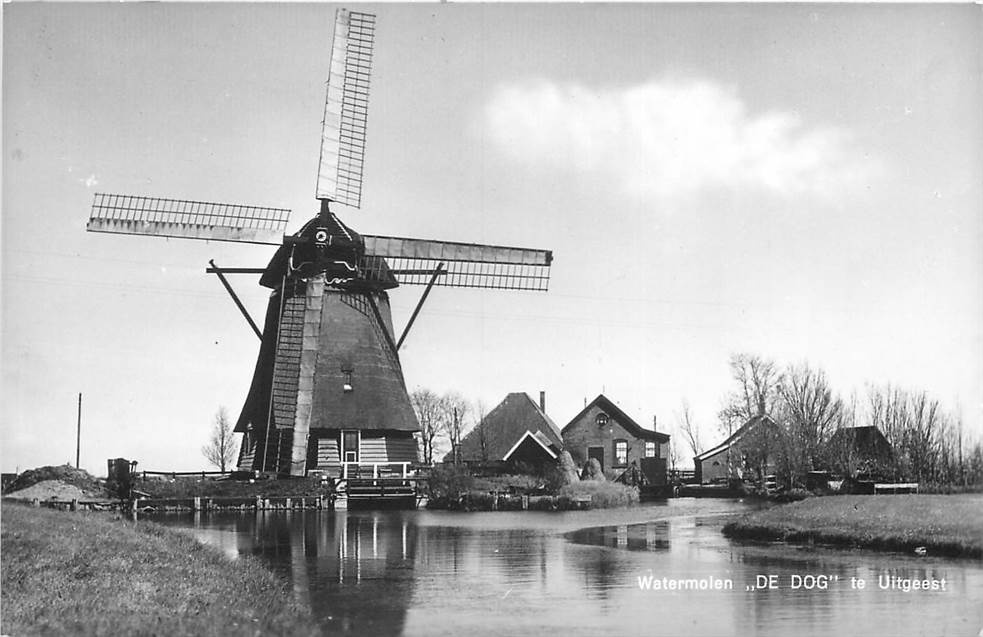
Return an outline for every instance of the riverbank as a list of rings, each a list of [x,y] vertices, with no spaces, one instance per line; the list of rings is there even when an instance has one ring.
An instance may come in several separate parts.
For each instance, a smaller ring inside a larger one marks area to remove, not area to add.
[[[983,558],[983,495],[921,495],[886,496],[840,496],[818,497],[750,513],[725,525],[723,531],[728,538],[799,543],[815,543],[890,551],[913,552],[922,548],[930,555]]]
[[[214,548],[204,546],[188,535],[146,522],[131,523],[104,513],[70,513],[32,508],[5,501],[0,525],[3,617],[0,633],[23,635],[162,634],[175,635],[320,634],[308,611],[294,603],[285,585],[251,557],[230,560]]]

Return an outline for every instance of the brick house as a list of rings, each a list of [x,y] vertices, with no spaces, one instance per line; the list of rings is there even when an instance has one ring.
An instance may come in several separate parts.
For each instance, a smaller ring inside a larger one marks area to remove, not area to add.
[[[643,428],[601,393],[569,422],[561,431],[564,447],[578,465],[582,465],[592,458],[597,459],[606,475],[616,477],[632,466],[639,467],[645,472],[648,466],[662,474],[648,478],[655,484],[665,484],[665,462],[668,456],[670,435]]]

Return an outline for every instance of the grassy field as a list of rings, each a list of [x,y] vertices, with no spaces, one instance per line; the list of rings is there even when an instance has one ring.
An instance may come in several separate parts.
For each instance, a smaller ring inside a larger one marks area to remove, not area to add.
[[[249,557],[233,561],[182,533],[144,522],[132,523],[101,513],[70,513],[29,507],[5,502],[2,509],[0,571],[2,606],[0,633],[14,635],[250,635],[265,634],[312,635],[320,633],[307,611],[295,605],[285,584]]]
[[[770,541],[809,542],[895,551],[909,552],[924,546],[928,554],[983,558],[983,495],[914,495],[817,497],[748,514],[724,526],[724,532],[728,537]]]

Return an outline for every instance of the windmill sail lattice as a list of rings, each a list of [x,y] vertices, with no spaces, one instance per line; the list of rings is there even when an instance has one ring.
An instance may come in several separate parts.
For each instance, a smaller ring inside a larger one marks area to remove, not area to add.
[[[367,258],[362,262],[368,278],[375,278],[373,269],[387,266],[400,285],[428,285],[439,262],[444,264],[442,271],[433,284],[437,286],[496,289],[548,291],[552,251],[545,250],[381,236],[363,235]]]
[[[358,208],[360,204],[368,106],[368,96],[375,25],[375,15],[337,9],[325,105],[316,193],[317,199],[333,201]]]
[[[290,210],[286,209],[174,199],[114,194],[95,193],[87,231],[123,234],[131,234],[276,245],[281,245],[283,232],[289,219]]]

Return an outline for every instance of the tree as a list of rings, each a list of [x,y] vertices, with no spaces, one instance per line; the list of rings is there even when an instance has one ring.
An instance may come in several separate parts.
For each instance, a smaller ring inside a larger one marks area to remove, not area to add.
[[[755,416],[762,415],[771,415],[778,397],[778,387],[780,376],[774,362],[751,354],[739,353],[731,356],[729,364],[732,376],[739,387],[727,397],[723,407],[719,413],[722,428],[730,434],[736,429]]]
[[[473,411],[474,423],[476,430],[479,446],[480,458],[482,462],[488,462],[487,441],[487,433],[483,423],[485,417],[487,413],[487,409],[485,403],[480,399],[475,402]]]
[[[466,417],[470,410],[469,404],[461,395],[454,392],[449,392],[442,397],[441,429],[447,435],[450,442],[454,464],[459,464],[459,445],[467,428]]]
[[[776,408],[787,430],[787,450],[793,474],[798,478],[821,464],[826,444],[835,429],[839,427],[844,417],[844,402],[834,394],[823,371],[814,369],[807,364],[788,366],[777,383],[777,391],[780,401]]]
[[[419,388],[410,395],[411,403],[415,412],[421,428],[420,433],[424,464],[433,464],[434,458],[434,444],[441,432],[444,414],[444,399],[429,389]]]
[[[238,449],[232,424],[229,419],[225,406],[220,406],[215,415],[211,432],[209,443],[202,447],[202,453],[211,464],[218,467],[220,471],[225,472],[227,467],[231,465],[235,459]]]
[[[688,400],[683,399],[681,411],[675,414],[678,429],[680,430],[694,457],[703,452],[699,428],[693,419],[691,409]]]

